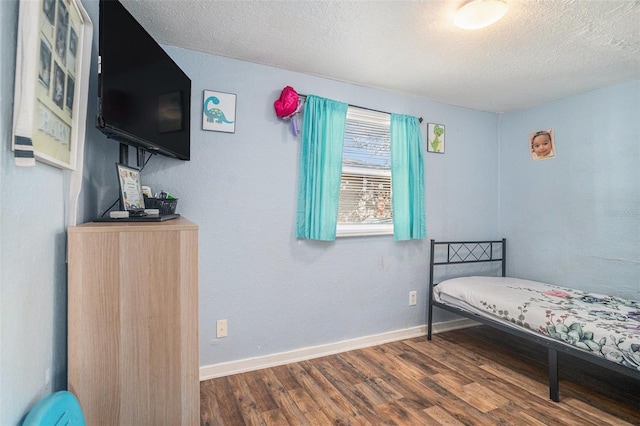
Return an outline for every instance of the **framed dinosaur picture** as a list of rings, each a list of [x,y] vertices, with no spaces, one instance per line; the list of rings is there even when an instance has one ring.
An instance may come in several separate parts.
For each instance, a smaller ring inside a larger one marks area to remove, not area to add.
[[[440,124],[428,123],[427,148],[427,152],[440,153],[444,154],[445,150],[445,126]]]
[[[202,116],[203,122],[202,126],[203,130],[216,131],[231,133],[235,133],[236,111],[236,95],[232,94],[207,90],[204,90],[203,101],[203,114]]]

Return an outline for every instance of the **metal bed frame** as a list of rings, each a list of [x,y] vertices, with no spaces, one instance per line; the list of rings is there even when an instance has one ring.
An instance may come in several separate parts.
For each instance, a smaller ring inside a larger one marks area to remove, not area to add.
[[[510,334],[544,346],[548,349],[548,378],[550,399],[555,402],[559,401],[558,353],[564,353],[633,378],[640,380],[640,372],[605,359],[600,358],[561,342],[526,332],[480,315],[438,302],[434,301],[433,292],[437,285],[434,281],[434,271],[435,267],[446,265],[486,263],[501,263],[501,276],[504,277],[506,273],[506,238],[501,240],[473,241],[439,242],[431,239],[427,339],[432,340],[433,318],[433,308],[436,307],[462,316]],[[442,246],[446,246],[446,261],[436,261],[435,251],[439,248],[443,250]]]

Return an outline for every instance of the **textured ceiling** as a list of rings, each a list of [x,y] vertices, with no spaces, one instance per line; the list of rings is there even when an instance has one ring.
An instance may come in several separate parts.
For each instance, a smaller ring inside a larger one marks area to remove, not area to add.
[[[454,105],[495,112],[502,112],[525,108],[570,95],[640,78],[640,0],[506,0],[509,5],[507,15],[491,27],[474,31],[462,30],[453,26],[450,15],[465,0],[389,1],[227,1],[195,0],[121,0],[142,25],[161,43],[357,84],[417,95]]]

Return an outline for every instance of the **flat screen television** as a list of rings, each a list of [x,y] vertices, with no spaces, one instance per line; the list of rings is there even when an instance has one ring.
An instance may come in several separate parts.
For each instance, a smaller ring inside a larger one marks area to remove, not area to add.
[[[190,120],[191,80],[126,9],[118,0],[100,0],[99,31],[98,112],[97,127],[108,136],[124,144],[183,160],[190,160]]]

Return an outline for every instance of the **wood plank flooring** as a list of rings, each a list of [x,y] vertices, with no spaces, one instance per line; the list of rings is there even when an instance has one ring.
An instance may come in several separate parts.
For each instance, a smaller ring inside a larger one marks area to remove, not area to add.
[[[406,340],[267,369],[224,377],[201,382],[201,425],[480,425],[640,425],[640,382],[559,353],[560,403],[549,401],[546,371],[547,349],[483,326],[436,334],[430,343],[424,337]]]

